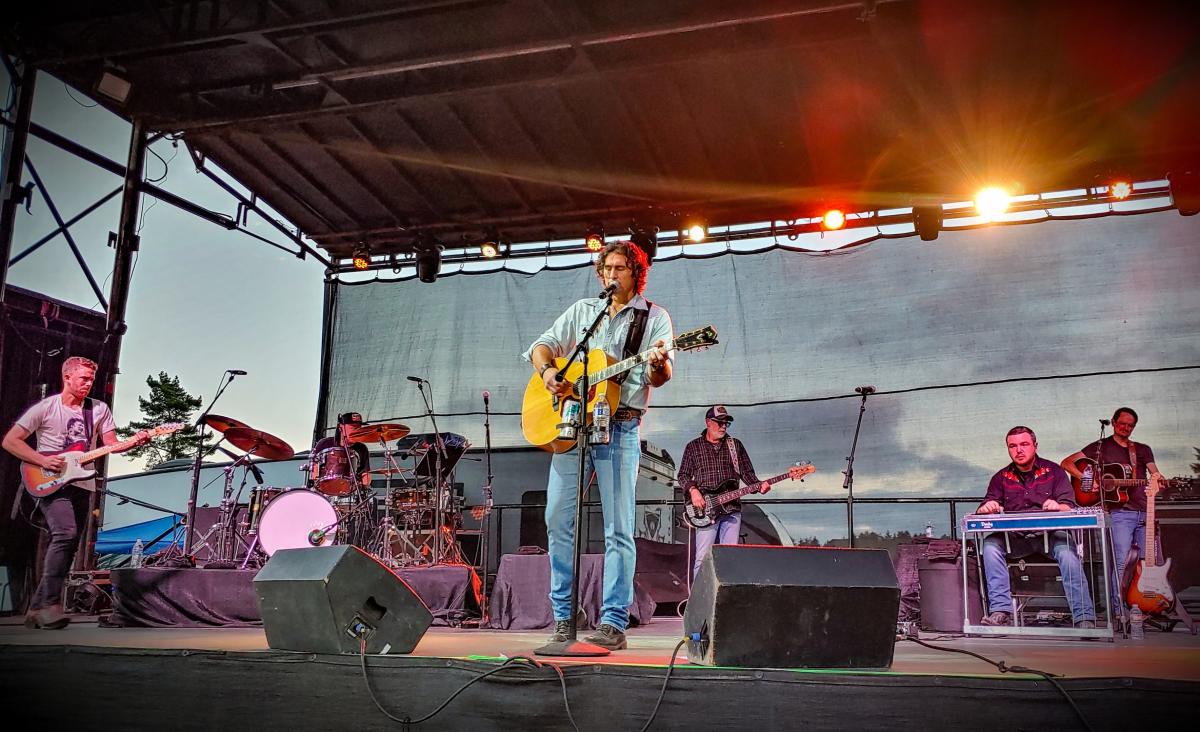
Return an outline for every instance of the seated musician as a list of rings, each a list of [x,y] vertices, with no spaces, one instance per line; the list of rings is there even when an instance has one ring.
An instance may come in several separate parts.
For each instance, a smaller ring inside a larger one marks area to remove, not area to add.
[[[360,442],[350,442],[350,435],[364,425],[362,415],[356,412],[348,412],[338,415],[338,428],[335,434],[321,439],[313,447],[311,453],[314,458],[329,448],[341,447],[346,450],[351,464],[346,472],[347,479],[350,475],[357,476],[358,485],[369,486],[371,482],[369,450],[366,445]],[[311,478],[315,482],[321,479],[321,467],[314,461]]]
[[[1037,455],[1037,440],[1033,430],[1024,426],[1015,426],[1006,435],[1007,448],[1012,462],[992,477],[982,504],[976,510],[976,514],[1009,513],[1027,511],[1069,511],[1076,508],[1072,486],[1066,473],[1060,466]],[[1019,558],[1044,550],[1044,532],[1025,533],[991,533],[983,541],[983,566],[987,587],[989,614],[980,622],[987,626],[1007,626],[1012,624],[1013,605],[1006,557]],[[1082,564],[1068,532],[1055,530],[1049,537],[1050,553],[1058,564],[1075,628],[1094,628],[1096,615]]]

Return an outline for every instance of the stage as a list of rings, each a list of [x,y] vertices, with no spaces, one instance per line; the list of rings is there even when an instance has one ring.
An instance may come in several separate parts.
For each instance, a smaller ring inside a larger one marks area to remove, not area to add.
[[[1065,693],[1077,706],[1093,730],[1126,729],[1157,719],[1189,723],[1200,698],[1200,638],[1179,630],[1172,633],[1148,631],[1145,640],[970,639],[922,633],[921,642],[978,654],[1012,669],[1029,668],[1058,676],[1053,684],[1035,673],[1003,672],[979,658],[898,640],[892,667],[885,671],[740,669],[694,666],[681,649],[652,729],[774,728],[844,729],[918,725],[936,729],[1083,729]],[[104,628],[93,618],[80,618],[64,631],[29,631],[13,617],[0,626],[0,676],[21,722],[86,729],[211,729],[229,724],[271,728],[299,727],[386,729],[396,726],[371,702],[360,657],[270,651],[262,628]],[[431,713],[472,680],[492,671],[453,699],[428,722],[431,729],[571,729],[566,702],[579,729],[641,729],[653,710],[682,630],[681,620],[661,617],[629,631],[630,648],[604,658],[575,660],[534,657],[532,651],[546,640],[549,631],[505,631],[432,626],[410,656],[367,656],[365,672],[376,697],[395,718],[416,720]],[[541,668],[517,659],[536,658]]]

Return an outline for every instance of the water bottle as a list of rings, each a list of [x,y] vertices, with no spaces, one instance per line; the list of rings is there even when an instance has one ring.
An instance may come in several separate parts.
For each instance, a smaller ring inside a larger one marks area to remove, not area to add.
[[[932,522],[927,522],[925,528],[925,536],[930,539],[934,537],[934,532]]]
[[[1145,616],[1137,605],[1130,606],[1129,614],[1130,634],[1131,639],[1136,640],[1144,640],[1144,624]]]
[[[144,543],[139,537],[133,545],[131,556],[131,567],[135,568],[139,568],[143,566]]]
[[[566,401],[563,407],[562,414],[562,421],[559,425],[559,439],[575,439],[577,435],[578,421],[581,411],[581,403],[577,400],[572,399]]]
[[[594,404],[592,430],[589,441],[592,444],[604,445],[610,443],[610,420],[611,412],[610,407],[606,399],[602,397]]]

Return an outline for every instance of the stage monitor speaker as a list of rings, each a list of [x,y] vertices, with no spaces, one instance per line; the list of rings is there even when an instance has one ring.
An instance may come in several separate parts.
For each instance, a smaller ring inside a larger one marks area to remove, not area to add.
[[[421,600],[403,580],[378,561],[351,545],[278,550],[254,579],[255,592],[269,646],[276,649],[321,653],[361,653],[361,638],[366,638],[366,652],[373,654],[402,654],[411,652],[432,622],[432,615]]]
[[[900,590],[894,568],[886,550],[759,546],[715,545],[703,561],[684,614],[684,629],[690,662],[710,665],[779,668],[888,668],[892,663]]]

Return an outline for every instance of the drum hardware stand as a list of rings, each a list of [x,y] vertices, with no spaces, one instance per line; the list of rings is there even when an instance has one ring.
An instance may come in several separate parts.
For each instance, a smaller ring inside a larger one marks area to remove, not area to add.
[[[369,542],[366,545],[368,551],[374,554],[381,563],[393,568],[401,564],[392,551],[391,540],[392,536],[398,536],[416,552],[417,548],[396,528],[392,519],[393,483],[393,475],[402,473],[404,469],[399,464],[395,457],[395,452],[389,446],[387,440],[381,439],[380,444],[382,450],[385,475],[384,506],[380,522]]]
[[[590,387],[587,360],[591,338],[608,312],[615,291],[614,287],[606,289],[602,296],[605,300],[605,306],[601,308],[563,367],[555,376],[561,383],[564,379],[563,372],[569,369],[572,363],[579,361],[584,367],[575,392],[572,396],[580,400],[580,408],[576,415],[576,447],[578,458],[576,497],[573,537],[573,572],[571,588],[571,605],[565,641],[552,641],[533,650],[535,655],[579,657],[607,656],[611,653],[607,648],[577,640],[579,604],[579,590],[582,543],[582,525],[584,518],[584,498],[587,486],[587,462],[591,426],[588,421],[587,402]]]
[[[212,400],[197,419],[196,424],[199,428],[196,454],[194,462],[186,513],[186,527],[183,554],[190,557],[195,553],[193,545],[196,502],[198,498],[200,473],[203,457],[211,452],[216,446],[208,450],[203,446],[206,438],[206,419],[217,401],[238,374],[231,370],[226,370],[223,375],[217,391]]]
[[[863,416],[865,412],[867,397],[876,391],[875,386],[859,386],[853,390],[862,396],[854,435],[850,453],[847,457],[847,468],[842,472],[845,476],[843,488],[848,491],[847,498],[847,513],[848,547],[854,548],[853,493],[854,472],[853,465]]]
[[[481,488],[481,493],[484,499],[482,518],[480,519],[479,550],[482,572],[480,597],[481,627],[485,625],[489,619],[488,581],[489,561],[490,515],[493,504],[492,484],[494,476],[492,472],[490,428],[490,418],[489,391],[484,391],[482,395],[485,409],[485,417],[484,421],[485,433],[486,482]]]
[[[209,540],[213,533],[217,533],[214,559],[208,563],[205,567],[220,568],[212,565],[233,564],[236,553],[237,541],[249,548],[244,537],[233,524],[236,514],[237,501],[244,489],[247,475],[250,471],[248,465],[252,455],[248,453],[239,457],[224,469],[225,477],[223,494],[220,504],[219,521],[202,536],[194,550],[210,545]],[[235,498],[232,489],[233,475],[239,465],[244,465],[242,481]]]

